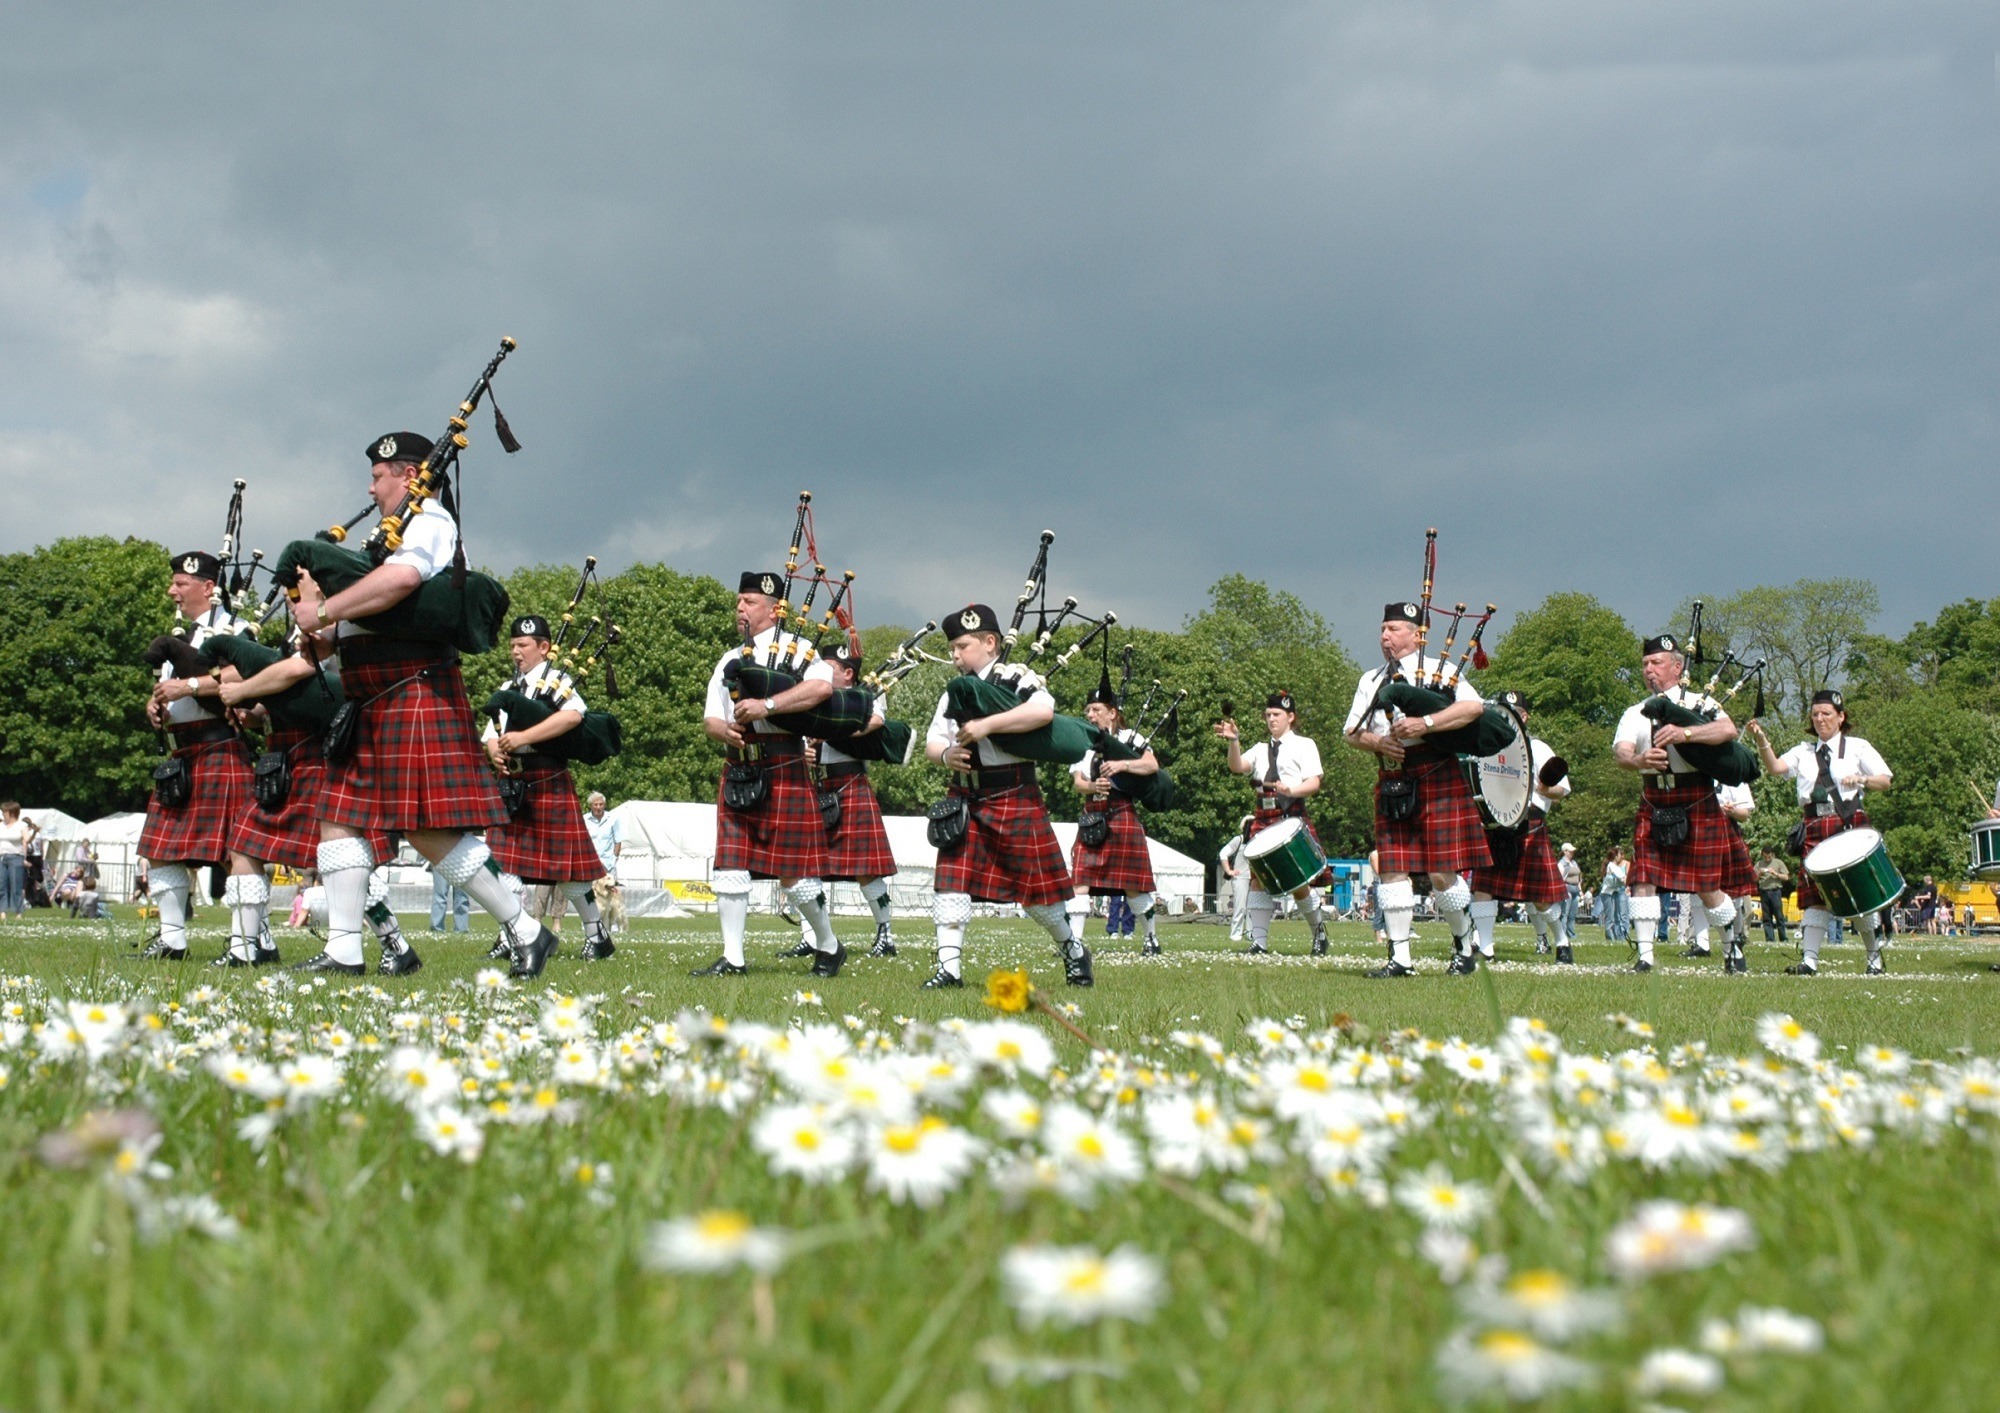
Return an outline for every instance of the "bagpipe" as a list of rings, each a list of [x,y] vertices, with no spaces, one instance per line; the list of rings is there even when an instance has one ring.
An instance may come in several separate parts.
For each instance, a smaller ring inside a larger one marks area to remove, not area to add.
[[[738,655],[724,662],[723,677],[732,701],[772,698],[799,684],[830,633],[844,636],[854,654],[859,655],[859,638],[854,626],[852,588],[854,573],[847,570],[836,583],[818,557],[810,491],[800,491],[772,638],[760,658],[754,643],[746,643]],[[860,758],[873,758],[849,747],[847,741],[866,738],[874,710],[874,694],[859,686],[836,690],[820,705],[798,711],[775,713],[768,718],[774,725],[799,736],[830,741]],[[822,586],[828,589],[829,602],[818,625],[813,624],[814,603]],[[802,602],[795,610],[791,597],[800,582],[806,585]],[[907,759],[909,737],[898,732]]]
[[[1752,716],[1761,717],[1764,712],[1763,674],[1768,664],[1765,658],[1753,663],[1741,662],[1732,650],[1726,650],[1714,673],[1699,693],[1701,699],[1712,704],[1693,708],[1662,693],[1647,698],[1640,706],[1640,712],[1658,728],[1667,724],[1691,729],[1714,722],[1721,714],[1723,705],[1753,679],[1757,682],[1757,703]],[[1683,742],[1672,747],[1697,771],[1724,785],[1746,785],[1758,778],[1761,769],[1755,751],[1739,737],[1725,744]],[[1689,634],[1684,641],[1682,689],[1690,689],[1694,672],[1702,663],[1703,602],[1697,598],[1692,604]],[[1742,669],[1735,682],[1716,696],[1725,675],[1733,665]]]
[[[376,507],[368,506],[347,521],[284,547],[272,569],[274,583],[258,621],[272,613],[280,591],[296,604],[300,571],[306,571],[329,597],[353,585],[399,549],[410,522],[421,513],[424,501],[436,499],[456,515],[462,500],[456,488],[460,454],[469,445],[468,420],[490,393],[491,381],[501,363],[517,346],[507,337],[449,419],[446,432],[419,465],[400,504],[382,518],[358,552],[344,545],[350,531]],[[360,626],[385,638],[445,644],[474,655],[496,647],[510,606],[507,591],[496,579],[466,568],[462,532],[449,575],[433,575],[401,601],[378,613],[353,620]],[[509,455],[521,448],[494,401],[495,436]]]
[[[1023,631],[1029,606],[1038,601],[1038,632],[1029,649],[1028,667],[1049,649],[1055,633],[1072,617],[1092,625],[1072,646],[1056,654],[1043,678],[1052,677],[1118,621],[1115,612],[1094,619],[1078,610],[1076,598],[1064,598],[1052,615],[1047,606],[1047,557],[1055,532],[1044,530],[1026,582],[1016,601],[1010,625],[1002,639],[997,663],[1006,664]],[[1140,754],[1082,718],[1058,714],[1047,724],[1024,732],[1000,733],[990,737],[999,748],[1027,760],[1067,765],[1078,764],[1092,749],[1111,759],[1134,759]],[[946,716],[960,723],[1005,713],[1032,696],[1032,690],[1022,691],[996,668],[988,678],[966,673],[953,677],[945,688]]]
[[[496,720],[504,713],[509,731],[525,730],[540,725],[577,695],[577,687],[603,660],[605,693],[609,701],[619,698],[609,652],[622,638],[617,624],[600,615],[589,618],[573,644],[568,641],[589,585],[598,583],[595,556],[587,556],[576,591],[560,618],[542,678],[529,692],[506,686],[490,693],[481,709]],[[533,746],[535,752],[562,764],[600,765],[622,751],[622,725],[612,713],[590,707],[572,729]]]
[[[243,553],[246,542],[242,531],[244,496],[247,485],[246,479],[236,478],[225,516],[225,527],[218,560],[221,567],[217,587],[218,595],[234,615],[249,618],[256,616],[255,576],[262,567],[263,551],[258,549]]]
[[[331,687],[324,675],[317,674],[260,700],[275,725],[287,729],[311,732],[317,737],[327,729],[344,698]],[[220,666],[233,666],[245,681],[288,656],[284,650],[265,645],[246,635],[214,635],[205,640],[197,651],[205,672]]]
[[[856,760],[908,765],[913,757],[915,741],[914,731],[909,723],[895,719],[887,719],[877,731],[821,738]],[[931,634],[937,631],[937,624],[932,620],[905,638],[876,669],[861,680],[871,698],[886,698],[895,685],[910,673],[926,663],[948,663],[949,659],[942,659],[924,651],[920,644]]]
[[[1107,732],[1107,747],[1099,754],[1099,760],[1141,759],[1161,736],[1172,731],[1178,724],[1179,710],[1187,695],[1186,688],[1177,691],[1149,728],[1144,724],[1163,685],[1160,679],[1154,677],[1133,719],[1143,724],[1133,729],[1133,740],[1126,742]],[[1164,764],[1151,774],[1117,772],[1110,777],[1111,791],[1149,810],[1171,810],[1176,798],[1174,782]],[[1121,683],[1116,691],[1117,707],[1121,714],[1131,693],[1133,646],[1127,642],[1122,653]],[[1107,639],[1107,657],[1101,685],[1109,685]]]
[[[1417,620],[1417,671],[1415,679],[1404,676],[1398,663],[1382,681],[1369,708],[1369,716],[1386,707],[1414,717],[1437,714],[1457,703],[1456,689],[1466,670],[1483,670],[1489,663],[1482,637],[1498,606],[1489,602],[1474,624],[1464,650],[1455,662],[1451,659],[1458,632],[1468,612],[1468,604],[1457,602],[1442,650],[1430,672],[1423,671],[1423,660],[1428,642],[1435,571],[1437,529],[1427,528],[1423,577]],[[1487,702],[1478,718],[1464,726],[1430,733],[1422,739],[1428,746],[1447,753],[1482,758],[1498,754],[1513,745],[1520,737],[1519,723],[1502,705]]]

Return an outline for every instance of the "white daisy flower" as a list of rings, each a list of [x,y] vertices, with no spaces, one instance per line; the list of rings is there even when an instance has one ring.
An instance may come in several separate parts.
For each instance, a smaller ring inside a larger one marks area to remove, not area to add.
[[[454,1156],[467,1163],[475,1162],[483,1148],[483,1129],[479,1122],[453,1103],[433,1103],[419,1108],[415,1116],[420,1137],[436,1152],[445,1156]]]
[[[1675,1394],[1708,1395],[1720,1390],[1724,1377],[1723,1366],[1712,1356],[1669,1347],[1648,1353],[1633,1376],[1633,1387],[1642,1397],[1670,1393]]]
[[[476,972],[474,979],[475,988],[483,992],[496,993],[511,989],[512,983],[507,974],[498,968],[483,968]]]
[[[1778,1308],[1767,1308],[1746,1305],[1740,1309],[1734,1329],[1735,1339],[1732,1352],[1749,1353],[1814,1354],[1824,1346],[1824,1330],[1817,1320]]]
[[[868,1186],[889,1196],[895,1203],[910,1202],[921,1207],[932,1207],[960,1185],[979,1155],[980,1143],[964,1131],[931,1116],[914,1123],[887,1126],[873,1131],[865,1148],[869,1169]]]
[[[1054,1066],[1056,1056],[1053,1045],[1039,1027],[1016,1020],[1000,1019],[969,1024],[956,1037],[974,1064],[1012,1078],[1023,1072],[1044,1078]]]
[[[1024,1325],[1037,1326],[1045,1322],[1074,1327],[1108,1319],[1147,1321],[1164,1298],[1164,1267],[1159,1260],[1127,1244],[1103,1256],[1090,1247],[1025,1246],[1013,1248],[1002,1258],[1001,1271],[1007,1299]]]
[[[758,1116],[751,1129],[752,1145],[767,1158],[771,1172],[796,1175],[811,1183],[827,1182],[845,1174],[853,1164],[857,1145],[852,1133],[829,1122],[821,1106],[805,1104],[784,1104],[771,1106]]]
[[[1394,1193],[1396,1201],[1428,1225],[1458,1230],[1468,1229],[1484,1217],[1491,1207],[1491,1195],[1484,1186],[1474,1182],[1458,1183],[1442,1164],[1433,1163],[1421,1173],[1407,1175],[1396,1183]]]
[[[295,1107],[338,1093],[343,1084],[342,1069],[338,1061],[327,1055],[308,1054],[279,1067],[278,1075],[287,1103]]]
[[[1787,1013],[1767,1013],[1759,1019],[1757,1026],[1759,1042],[1773,1054],[1799,1065],[1811,1065],[1819,1057],[1820,1045],[1819,1039]]]
[[[1057,1103],[1048,1110],[1042,1126],[1041,1141],[1045,1153],[1064,1170],[1081,1181],[1084,1190],[1101,1182],[1123,1185],[1135,1182],[1145,1173],[1144,1164],[1138,1145],[1115,1123],[1070,1103]]]
[[[1515,1330],[1491,1329],[1477,1333],[1461,1330],[1445,1342],[1437,1357],[1438,1372],[1446,1398],[1455,1402],[1490,1398],[1495,1391],[1516,1402],[1536,1401],[1562,1389],[1585,1385],[1595,1380],[1595,1366],[1545,1346],[1530,1335]]]
[[[742,1267],[762,1275],[772,1274],[785,1262],[791,1243],[788,1234],[780,1230],[755,1227],[743,1213],[730,1210],[709,1210],[696,1215],[653,1224],[641,1259],[649,1268],[668,1272],[701,1274],[718,1273]]]
[[[232,1051],[212,1054],[204,1065],[211,1074],[227,1087],[263,1100],[276,1098],[285,1092],[285,1084],[273,1067],[263,1061],[249,1058]]]
[[[393,1051],[388,1061],[386,1089],[403,1103],[418,1107],[453,1102],[459,1093],[459,1075],[455,1066],[434,1052],[406,1046]]]
[[[1748,1218],[1742,1211],[1701,1205],[1689,1206],[1669,1200],[1656,1200],[1641,1204],[1631,1217],[1607,1234],[1604,1253],[1613,1272],[1624,1279],[1639,1279],[1661,1272],[1697,1269],[1714,1263],[1725,1255],[1754,1247],[1757,1238]]]
[[[1613,1291],[1582,1288],[1555,1270],[1540,1268],[1517,1273],[1500,1284],[1483,1283],[1464,1292],[1467,1315],[1477,1321],[1502,1327],[1527,1330],[1545,1340],[1562,1344],[1576,1336],[1615,1327],[1623,1314],[1619,1298]]]
[[[1006,1137],[1017,1139],[1031,1138],[1039,1132],[1042,1120],[1042,1106],[1038,1100],[1021,1090],[1012,1088],[988,1091],[980,1097],[980,1111],[998,1127]]]

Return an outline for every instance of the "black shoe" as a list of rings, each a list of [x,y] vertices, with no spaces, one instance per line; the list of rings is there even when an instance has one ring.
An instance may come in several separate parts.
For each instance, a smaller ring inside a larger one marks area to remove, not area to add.
[[[1412,976],[1416,974],[1413,967],[1406,967],[1392,960],[1365,975],[1369,979],[1381,979]]]
[[[1248,946],[1239,950],[1239,955],[1254,956],[1267,955],[1269,951],[1268,945],[1253,943]]]
[[[412,974],[422,968],[423,962],[414,948],[407,946],[399,953],[384,945],[377,967],[377,975],[400,976]]]
[[[896,957],[897,949],[893,942],[889,923],[878,923],[874,942],[867,955],[871,957]]]
[[[1162,947],[1156,935],[1146,939],[1142,947],[1141,956],[1158,956],[1162,954]]]
[[[1880,954],[1869,960],[1865,971],[1865,975],[1877,976],[1886,974],[1886,966]]]
[[[364,975],[365,969],[362,963],[350,964],[343,963],[333,959],[327,952],[323,951],[315,957],[303,963],[296,964],[287,969],[296,972],[321,973],[354,976]]]
[[[949,973],[939,967],[926,982],[922,983],[920,989],[961,989],[964,985],[962,978]]]
[[[1709,958],[1712,954],[1712,949],[1699,948],[1690,943],[1681,954],[1687,958]]]
[[[485,956],[491,960],[512,960],[514,954],[512,946],[503,930]]]
[[[584,962],[588,963],[609,959],[617,949],[608,934],[602,934],[597,937],[587,939],[583,946],[581,955]]]
[[[555,954],[559,945],[559,938],[546,927],[538,923],[536,935],[533,940],[516,951],[514,965],[510,968],[509,977],[517,979],[533,978],[540,975],[548,962]]]
[[[210,966],[217,968],[232,969],[253,968],[261,963],[252,958],[242,958],[232,951],[212,960]]]
[[[255,968],[282,964],[282,956],[280,950],[275,946],[260,947],[255,951],[251,964]]]
[[[1317,957],[1328,955],[1329,947],[1328,935],[1323,924],[1312,928],[1312,936],[1311,955]]]
[[[1446,970],[1447,975],[1461,976],[1473,974],[1477,969],[1476,961],[1471,955],[1455,953]]]
[[[747,965],[730,964],[725,957],[719,957],[716,961],[707,967],[695,970],[688,974],[692,977],[709,977],[742,976],[747,974]]]
[[[1086,946],[1080,950],[1080,955],[1072,957],[1065,953],[1064,960],[1065,980],[1068,985],[1082,987],[1094,986],[1094,979],[1091,954]]]
[[[1641,959],[1634,963],[1632,970],[1637,973],[1648,973],[1654,971],[1654,963]]]
[[[167,948],[163,941],[157,938],[139,954],[141,960],[185,961],[189,952],[185,946],[178,949]]]
[[[1576,965],[1572,948],[1566,944],[1555,948],[1555,959],[1557,964],[1572,966]]]
[[[815,961],[810,973],[816,977],[830,979],[837,977],[847,956],[847,949],[837,941],[835,950],[831,953],[815,952]]]
[[[1785,974],[1798,976],[1813,977],[1817,975],[1817,968],[1801,962],[1785,968]]]
[[[781,960],[806,958],[814,956],[816,949],[811,942],[802,938],[796,944],[777,953],[776,957]]]

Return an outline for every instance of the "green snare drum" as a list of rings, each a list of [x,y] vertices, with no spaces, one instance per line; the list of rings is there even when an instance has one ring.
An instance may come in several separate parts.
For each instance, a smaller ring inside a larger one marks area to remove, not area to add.
[[[1972,826],[1970,833],[1972,848],[1971,874],[1981,879],[1992,880],[2000,876],[2000,819],[1980,820]]]
[[[1325,858],[1299,818],[1287,818],[1254,835],[1245,846],[1245,857],[1257,882],[1274,896],[1287,895],[1313,882],[1326,869]]]
[[[1834,834],[1813,848],[1804,858],[1804,867],[1830,912],[1846,919],[1875,913],[1898,899],[1905,889],[1905,882],[1890,861],[1881,832],[1861,826]]]

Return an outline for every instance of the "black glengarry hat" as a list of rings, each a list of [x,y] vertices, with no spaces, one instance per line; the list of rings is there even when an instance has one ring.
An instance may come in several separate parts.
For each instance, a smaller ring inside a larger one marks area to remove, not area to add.
[[[527,637],[540,639],[546,641],[553,638],[548,620],[540,615],[528,614],[517,617],[510,625],[509,637]]]
[[[1831,688],[1822,688],[1814,693],[1811,699],[1811,705],[1827,704],[1844,712],[1844,696],[1840,690]]]
[[[1002,632],[996,612],[988,605],[975,603],[951,610],[939,620],[948,641],[965,635],[990,633],[998,635]]]
[[[775,599],[782,596],[784,580],[782,576],[771,571],[745,571],[740,575],[738,594],[760,594]]]
[[[862,663],[862,655],[846,641],[840,641],[823,653],[824,660],[849,667],[858,673]]]
[[[1281,689],[1268,696],[1265,705],[1265,709],[1278,709],[1296,715],[1298,710],[1295,698],[1288,690]]]
[[[1122,703],[1119,695],[1113,684],[1107,666],[1102,672],[1098,683],[1091,690],[1086,699],[1086,704],[1101,704],[1115,709],[1122,709]]]
[[[1649,656],[1660,653],[1680,653],[1682,650],[1678,640],[1673,634],[1663,634],[1644,639],[1642,643],[1642,656]]]
[[[1421,621],[1421,612],[1418,604],[1408,601],[1389,603],[1385,605],[1382,618],[1383,622],[1401,621],[1416,624]]]
[[[432,440],[414,432],[400,431],[382,435],[369,443],[366,454],[370,463],[403,462],[420,463],[429,457],[434,447]]]
[[[185,574],[213,582],[219,579],[222,565],[217,557],[205,551],[191,551],[172,556],[171,565],[173,572]]]

